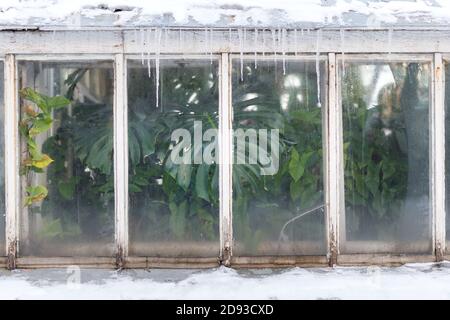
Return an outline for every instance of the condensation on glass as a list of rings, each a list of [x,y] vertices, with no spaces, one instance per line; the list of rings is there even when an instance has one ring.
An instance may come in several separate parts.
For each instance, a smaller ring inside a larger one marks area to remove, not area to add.
[[[129,255],[134,256],[175,257],[217,257],[219,253],[219,173],[217,145],[218,111],[218,61],[213,58],[208,60],[188,59],[153,59],[144,62],[133,60],[128,60],[128,134],[129,156]]]
[[[51,109],[51,126],[36,136],[36,148],[53,160],[46,169],[33,171],[21,176],[20,252],[20,256],[112,256],[114,252],[114,228],[113,135],[113,100],[114,80],[113,63],[108,61],[82,62],[71,61],[67,62],[20,61],[18,64],[19,88],[31,88],[38,93],[51,97],[64,96],[70,101],[70,105]],[[20,99],[20,114],[22,122],[27,117],[38,117],[42,111],[36,104],[24,99]],[[26,205],[27,187],[45,186],[48,190],[48,195],[42,200]],[[30,159],[26,139],[21,137],[21,166]]]
[[[234,152],[233,165],[233,211],[234,255],[240,256],[305,255],[321,255],[326,253],[324,190],[322,123],[327,91],[326,63],[321,60],[284,60],[279,57],[275,62],[271,57],[264,60],[243,59],[234,59],[232,65],[233,143]]]
[[[429,196],[429,119],[431,79],[432,66],[429,62],[369,61],[345,61],[345,67],[340,72],[340,78],[343,118],[343,134],[345,201],[345,214],[341,216],[341,253],[431,253],[432,225]]]
[[[5,232],[5,191],[4,156],[4,135],[0,133],[0,256],[6,255],[6,243]],[[4,123],[4,62],[0,60],[0,132],[3,133]]]
[[[446,60],[444,64],[445,66],[445,137],[445,155],[446,163],[445,165],[446,169],[446,173],[445,177],[446,185],[445,189],[446,191],[446,232],[447,248],[447,252],[450,252],[450,189],[450,62]]]

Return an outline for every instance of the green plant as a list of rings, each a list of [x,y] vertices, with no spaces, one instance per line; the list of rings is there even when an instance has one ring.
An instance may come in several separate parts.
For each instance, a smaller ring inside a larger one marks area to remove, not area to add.
[[[63,108],[70,104],[69,100],[62,96],[50,97],[41,94],[30,88],[24,88],[19,92],[22,98],[35,104],[38,110],[32,106],[26,105],[24,116],[19,124],[19,130],[27,145],[26,154],[21,164],[20,175],[27,175],[31,171],[38,173],[42,173],[44,169],[50,165],[53,161],[51,157],[40,150],[36,141],[36,136],[49,130],[53,124],[52,111]],[[36,202],[42,201],[48,195],[48,191],[46,187],[42,185],[35,185],[26,187],[27,196],[24,201],[26,206],[29,206]]]

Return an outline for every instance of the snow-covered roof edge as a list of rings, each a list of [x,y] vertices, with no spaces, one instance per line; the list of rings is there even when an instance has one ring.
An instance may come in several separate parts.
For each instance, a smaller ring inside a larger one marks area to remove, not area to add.
[[[3,0],[0,4],[0,24],[3,28],[46,27],[80,28],[87,27],[131,27],[162,26],[197,27],[201,26],[220,27],[274,27],[278,26],[295,27],[361,27],[374,28],[388,26],[450,26],[450,1],[446,0],[287,0],[270,0],[172,0],[158,1],[124,0]]]

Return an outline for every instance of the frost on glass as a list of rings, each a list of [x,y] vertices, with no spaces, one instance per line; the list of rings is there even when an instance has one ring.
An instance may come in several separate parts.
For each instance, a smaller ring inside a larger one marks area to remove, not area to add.
[[[0,256],[6,255],[5,236],[5,186],[4,163],[4,135],[0,133]],[[4,80],[4,63],[0,60],[0,132],[3,132],[4,124]]]
[[[130,255],[138,256],[171,257],[217,257],[219,253],[219,194],[218,190],[219,168],[217,160],[209,161],[203,156],[210,150],[213,155],[217,155],[217,150],[213,147],[217,137],[207,135],[218,128],[218,60],[157,59],[145,61],[128,61],[128,127],[129,163],[129,221]],[[171,157],[179,154],[187,155],[191,160],[180,163]],[[182,131],[188,135],[182,139],[175,134]]]
[[[429,124],[430,88],[430,63],[406,62],[346,62],[344,71],[340,78],[342,96],[345,188],[345,215],[341,215],[341,251],[345,253],[428,253],[431,249],[431,217],[429,199]]]
[[[22,199],[20,223],[20,255],[28,256],[112,256],[114,252],[114,211],[113,154],[113,65],[109,62],[19,62],[19,89],[30,88],[38,94],[50,97],[65,96],[71,104],[52,109],[50,113],[51,125],[36,136],[36,149],[43,154],[48,155],[53,161],[44,169],[33,168],[29,173],[23,175],[24,167],[30,158],[28,140],[21,133],[21,187]],[[29,117],[38,117],[43,110],[27,99],[22,98],[20,102],[21,110],[21,124]],[[30,187],[43,186],[48,190],[48,196],[27,203]]]
[[[263,255],[318,255],[326,253],[325,238],[325,224],[323,168],[322,113],[326,95],[325,85],[326,81],[326,68],[324,62],[306,61],[275,60],[271,59],[255,61],[241,57],[233,61],[232,82],[234,145],[233,184],[233,213],[234,255],[248,256]],[[267,130],[267,137],[278,130],[278,153],[272,141],[265,142],[264,130]],[[252,156],[252,150],[262,150],[257,156]],[[246,150],[238,148],[243,141]],[[267,163],[278,163],[277,169]],[[316,72],[322,73],[321,82]],[[256,139],[252,134],[256,128]],[[268,159],[259,155],[267,154]]]
[[[446,235],[447,243],[450,243],[450,64],[447,60],[445,63],[445,123],[446,121],[445,130],[446,140],[445,147],[446,171],[446,218]],[[448,244],[446,248],[449,248]],[[449,249],[446,250],[449,251]]]

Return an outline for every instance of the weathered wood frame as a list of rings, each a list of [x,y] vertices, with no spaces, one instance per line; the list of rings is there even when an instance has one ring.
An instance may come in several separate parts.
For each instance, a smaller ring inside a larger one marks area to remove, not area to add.
[[[339,75],[342,71],[343,64],[355,62],[407,62],[412,61],[429,63],[431,68],[430,81],[430,100],[428,124],[429,128],[429,159],[430,163],[429,176],[429,194],[431,249],[428,253],[422,252],[417,254],[396,252],[388,253],[369,253],[349,254],[339,253],[338,258],[338,264],[342,265],[365,264],[400,264],[410,262],[423,262],[442,261],[442,248],[446,246],[442,244],[442,232],[439,228],[445,225],[445,205],[444,201],[445,195],[444,166],[445,160],[444,147],[437,147],[445,141],[444,134],[445,125],[443,113],[444,105],[438,98],[443,97],[441,72],[442,68],[442,57],[438,54],[405,54],[380,53],[376,54],[337,54],[336,80],[338,91],[336,102],[339,110],[339,159],[340,165],[338,176],[344,177],[343,159],[342,118],[341,95]],[[344,230],[339,233],[340,250],[345,243],[345,209],[341,206],[338,212],[339,221],[338,228]],[[345,203],[343,179],[339,179],[340,183],[339,190],[341,204]]]
[[[275,39],[275,47],[270,36],[274,29],[258,29],[259,38],[264,33],[267,38],[265,44],[253,41],[256,29],[247,29],[244,33],[248,41],[242,41],[242,32],[237,29],[154,28],[140,29],[92,29],[66,30],[49,28],[29,31],[0,31],[0,60],[4,56],[5,70],[5,107],[4,111],[5,159],[6,244],[7,258],[0,258],[0,264],[10,268],[30,268],[60,266],[75,264],[87,267],[143,267],[211,267],[220,264],[239,267],[256,267],[376,264],[399,264],[407,262],[439,261],[450,256],[446,250],[445,225],[445,141],[444,74],[442,61],[450,59],[450,30],[433,28],[385,29],[364,30],[360,29],[345,29],[345,45],[341,38],[341,29],[305,30],[298,42],[294,37],[294,30],[287,30],[285,40]],[[325,175],[325,184],[327,212],[326,229],[328,252],[326,256],[264,257],[232,257],[233,247],[231,201],[231,125],[232,117],[230,72],[232,55],[241,52],[247,55],[256,55],[261,59],[263,53],[269,54],[277,51],[281,60],[281,44],[288,59],[300,59],[320,53],[328,58],[328,102],[324,113]],[[114,147],[116,226],[116,257],[106,258],[79,257],[59,258],[20,257],[18,248],[20,207],[19,200],[19,159],[17,123],[19,118],[19,107],[17,88],[17,60],[107,60],[113,61],[115,69],[114,112]],[[220,94],[219,110],[220,114],[220,180],[221,214],[220,233],[220,257],[202,258],[172,258],[132,257],[128,256],[127,188],[128,184],[126,59],[134,55],[139,56],[142,50],[155,54],[156,50],[152,32],[163,32],[158,51],[164,57],[172,56],[185,57],[199,56],[209,60],[211,54],[219,58]],[[340,225],[339,221],[343,211],[343,178],[342,123],[339,99],[339,85],[337,76],[340,54],[345,52],[345,60],[361,58],[415,60],[419,53],[432,63],[433,67],[430,119],[430,191],[433,222],[433,252],[427,255],[381,254],[361,254],[343,255],[339,254]]]

